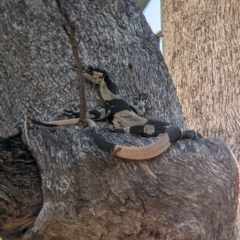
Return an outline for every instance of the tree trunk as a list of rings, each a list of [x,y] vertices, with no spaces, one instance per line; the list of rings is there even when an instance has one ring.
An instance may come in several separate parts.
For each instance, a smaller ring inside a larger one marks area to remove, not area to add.
[[[240,21],[239,15],[240,9],[240,4],[239,0],[226,1],[224,0],[213,1],[207,0],[202,1],[190,0],[179,2],[172,0],[163,2],[164,55],[170,71],[189,127],[196,129],[206,136],[211,136],[223,138],[240,162],[240,140],[239,136],[240,126],[240,116],[239,112],[240,102]]]
[[[39,127],[29,131],[30,149],[24,151],[26,162],[33,156],[39,167],[42,195],[36,185],[34,197],[37,207],[28,206],[33,221],[16,225],[11,229],[4,229],[6,220],[23,217],[27,214],[25,209],[20,213],[11,213],[9,209],[15,204],[10,186],[16,176],[10,173],[11,179],[6,179],[6,175],[0,175],[0,213],[5,215],[0,224],[0,228],[6,239],[74,239],[192,239],[237,239],[236,220],[238,201],[238,168],[234,157],[223,141],[217,139],[181,140],[174,144],[163,154],[149,161],[133,161],[116,158],[110,159],[109,155],[100,150],[93,142],[89,128],[82,129],[77,126],[69,127],[49,128]],[[62,113],[64,109],[72,109],[79,101],[75,80],[76,74],[73,69],[75,64],[68,37],[62,26],[67,26],[55,1],[46,1],[2,0],[0,4],[0,18],[1,24],[0,44],[1,56],[0,115],[1,121],[0,134],[5,137],[0,144],[0,150],[4,149],[2,144],[10,141],[9,135],[14,124],[29,117],[45,121],[63,119]],[[79,53],[84,65],[92,65],[106,69],[119,88],[121,96],[130,103],[133,97],[143,90],[149,95],[150,109],[146,116],[151,119],[159,119],[186,128],[180,105],[176,96],[175,90],[163,59],[158,49],[158,40],[151,31],[139,9],[135,1],[109,0],[103,1],[74,0],[70,1],[58,1],[65,12],[75,24]],[[157,141],[153,138],[148,139],[125,134],[110,134],[103,129],[99,131],[108,141],[127,144],[144,145]],[[101,102],[96,87],[86,82],[87,107],[99,106]],[[0,171],[10,161],[13,147],[5,149],[6,154],[0,155]],[[2,207],[6,200],[4,193],[9,197],[6,208]],[[18,197],[26,204],[24,194]],[[43,201],[41,210],[37,215],[36,211]],[[97,124],[106,127],[107,122]],[[22,190],[27,186],[21,185]]]

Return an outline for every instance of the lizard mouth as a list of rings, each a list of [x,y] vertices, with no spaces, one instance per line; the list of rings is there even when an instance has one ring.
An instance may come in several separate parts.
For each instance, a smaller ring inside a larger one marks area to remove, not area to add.
[[[96,81],[97,80],[103,79],[106,75],[104,71],[98,68],[94,68],[90,66],[86,67],[84,66],[82,67],[83,73],[84,75],[88,75],[92,77],[92,79]]]

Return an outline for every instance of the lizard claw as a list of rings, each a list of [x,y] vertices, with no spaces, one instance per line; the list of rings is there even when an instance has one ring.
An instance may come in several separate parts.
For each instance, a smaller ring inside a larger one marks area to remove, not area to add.
[[[148,97],[148,95],[147,94],[142,92],[143,93],[139,93],[138,98],[135,98],[134,100],[134,104],[138,106],[138,108],[143,112],[143,116],[145,113],[147,108],[148,109],[149,109],[148,102],[147,103]]]
[[[138,98],[139,102],[145,102],[146,104],[148,97],[148,95],[147,94],[142,92],[143,93],[139,93],[139,100]]]

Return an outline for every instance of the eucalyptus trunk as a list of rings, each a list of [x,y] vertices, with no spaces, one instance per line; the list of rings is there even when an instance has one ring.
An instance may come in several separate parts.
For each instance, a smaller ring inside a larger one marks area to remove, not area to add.
[[[209,137],[213,136],[218,137],[226,141],[228,145],[235,155],[238,161],[240,161],[240,140],[239,136],[240,128],[240,114],[239,110],[240,106],[240,48],[240,4],[239,0],[233,0],[229,1],[221,0],[216,1],[208,0],[190,0],[179,2],[173,0],[163,1],[164,57],[166,61],[173,79],[177,92],[188,126],[197,130]]]
[[[121,96],[130,104],[140,91],[148,94],[150,108],[146,114],[148,119],[157,119],[187,128],[171,78],[159,49],[159,40],[151,31],[135,0],[95,0],[47,1],[1,0],[0,5],[0,52],[0,91],[0,136],[0,215],[0,231],[4,239],[62,239],[84,239],[180,239],[184,240],[203,239],[237,239],[236,225],[238,188],[238,168],[234,157],[224,142],[214,138],[195,140],[181,140],[174,144],[162,155],[147,161],[132,161],[110,156],[98,148],[93,142],[89,128],[82,129],[78,126],[51,128],[40,127],[28,130],[29,145],[27,149],[25,137],[14,136],[13,126],[29,117],[43,121],[49,121],[63,119],[62,111],[79,106],[78,86],[76,81],[75,62],[68,35],[69,29],[63,14],[64,12],[75,26],[75,35],[79,55],[83,64],[104,68],[117,85]],[[112,134],[102,128],[100,132],[103,138],[115,143],[140,146],[155,142],[155,138],[148,139],[127,134]],[[88,108],[101,105],[102,101],[95,86],[86,81],[86,96]],[[99,127],[109,126],[108,122],[98,123]]]

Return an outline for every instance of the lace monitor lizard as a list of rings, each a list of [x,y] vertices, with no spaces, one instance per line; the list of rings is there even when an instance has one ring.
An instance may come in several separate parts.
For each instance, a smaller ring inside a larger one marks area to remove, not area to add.
[[[154,120],[150,120],[143,117],[145,111],[146,95],[140,95],[138,105],[130,105],[119,96],[117,91],[117,87],[111,80],[108,73],[106,71],[99,68],[87,67],[83,67],[84,77],[93,83],[99,85],[100,94],[104,101],[104,106],[99,109],[92,109],[87,111],[87,117],[86,121],[91,128],[92,135],[95,143],[103,150],[109,152],[114,151],[116,156],[129,159],[138,160],[150,159],[162,153],[174,142],[182,138],[188,138],[195,139],[202,138],[200,134],[194,131],[190,130],[184,132],[181,127],[171,125],[170,123]],[[155,137],[159,136],[159,139],[155,143],[141,147],[130,147],[114,144],[103,140],[98,134],[97,126],[93,120],[102,120],[108,118],[115,128],[109,131],[116,132],[137,134],[146,137]],[[76,124],[79,120],[80,112],[69,111],[65,111],[65,114],[75,118],[64,120],[49,122],[42,122],[31,119],[31,123],[50,127]]]

